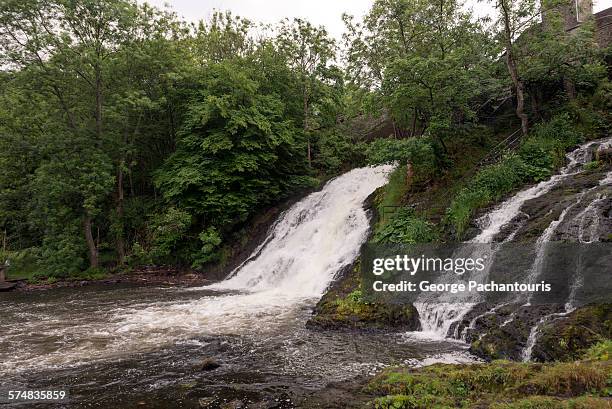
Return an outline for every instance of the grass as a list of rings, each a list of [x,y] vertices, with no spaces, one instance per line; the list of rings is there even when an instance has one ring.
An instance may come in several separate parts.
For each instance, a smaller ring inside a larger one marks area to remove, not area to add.
[[[539,364],[502,361],[495,361],[489,364],[454,365],[438,364],[416,369],[406,368],[395,368],[387,369],[370,381],[366,390],[378,397],[371,402],[371,406],[378,409],[483,408],[508,409],[589,408],[610,408],[610,402],[606,399],[611,395],[612,375],[612,367],[610,361],[586,360],[568,363]]]

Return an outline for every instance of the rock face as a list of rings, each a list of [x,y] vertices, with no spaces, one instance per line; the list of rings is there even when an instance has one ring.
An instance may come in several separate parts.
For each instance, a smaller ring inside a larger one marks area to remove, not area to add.
[[[363,300],[359,289],[360,283],[359,262],[342,270],[339,278],[322,298],[315,308],[313,317],[306,324],[309,329],[331,329],[382,330],[388,329],[410,331],[420,330],[420,324],[418,312],[412,304],[391,304],[369,303]]]
[[[586,349],[600,341],[612,338],[612,304],[603,304],[601,305],[586,306],[576,310],[566,316],[555,320],[545,325],[540,329],[539,336],[532,353],[532,360],[541,362],[575,360],[580,358]]]
[[[519,304],[511,304],[496,308],[494,312],[482,315],[473,319],[472,328],[467,328],[466,341],[471,342],[470,352],[486,360],[504,359],[513,360],[521,360],[523,351],[526,347],[531,330],[539,321],[542,317],[562,312],[564,306],[555,304],[545,305],[524,306]]]
[[[529,342],[531,347],[530,360],[543,362],[578,359],[585,350],[596,342],[612,337],[612,322],[609,304],[584,306],[568,314],[563,304],[556,304],[524,306],[524,302],[500,306],[478,305],[457,324],[454,332],[471,344],[471,352],[487,360],[500,359],[520,360]],[[556,223],[548,241],[554,242],[573,243],[607,242],[612,241],[612,189],[609,182],[609,174],[612,168],[607,162],[612,153],[605,149],[597,152],[598,166],[568,178],[545,194],[525,203],[516,219],[507,225],[496,239],[500,241],[513,234],[513,242],[534,243],[552,223]],[[537,331],[531,332],[537,324]],[[605,264],[610,259],[603,258]]]
[[[538,328],[530,359],[537,362],[568,361],[579,359],[588,348],[600,341],[612,338],[612,304],[601,304],[581,307],[568,314],[564,314],[564,307],[560,305],[541,305],[529,306],[510,305],[500,308],[493,313],[479,316],[468,330],[466,340],[471,343],[470,352],[488,361],[498,359],[521,360],[531,331],[543,317],[547,318]]]

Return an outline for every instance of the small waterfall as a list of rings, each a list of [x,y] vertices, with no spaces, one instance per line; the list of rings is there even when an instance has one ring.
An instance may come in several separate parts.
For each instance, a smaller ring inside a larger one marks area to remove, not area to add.
[[[290,296],[300,297],[317,296],[322,294],[342,267],[354,261],[358,254],[361,244],[366,240],[369,229],[369,221],[363,206],[365,199],[376,189],[386,183],[388,174],[394,166],[386,165],[377,167],[355,169],[329,182],[321,191],[313,193],[294,205],[279,218],[262,246],[255,251],[252,257],[232,273],[228,279],[213,288],[238,290],[252,293],[266,291],[278,291]]]
[[[514,220],[520,215],[522,206],[528,201],[543,196],[564,181],[582,172],[582,165],[590,161],[593,155],[593,148],[598,146],[605,147],[612,145],[612,137],[603,142],[593,141],[584,144],[566,155],[567,163],[560,172],[549,179],[521,191],[502,203],[477,221],[481,228],[481,232],[469,243],[493,243],[504,227]],[[448,337],[452,324],[462,319],[479,302],[471,296],[459,301],[455,298],[454,302],[445,302],[440,297],[433,299],[428,296],[421,296],[415,306],[419,312],[423,331],[429,333],[434,337]],[[529,282],[534,282],[538,275],[545,249],[544,243],[548,242],[557,228],[564,220],[570,208],[563,211],[559,218],[550,225],[538,240],[537,245],[537,257],[530,275]],[[514,231],[510,232],[505,241],[512,241],[517,233],[518,227]],[[612,180],[612,171],[599,185],[609,184]],[[456,329],[454,337],[461,337],[467,334],[466,329],[461,334]],[[533,339],[537,338],[538,325],[533,330]],[[503,324],[507,324],[513,320],[513,315]],[[475,319],[469,325],[475,325]],[[582,200],[582,194],[578,200]],[[483,277],[475,277],[476,280]]]

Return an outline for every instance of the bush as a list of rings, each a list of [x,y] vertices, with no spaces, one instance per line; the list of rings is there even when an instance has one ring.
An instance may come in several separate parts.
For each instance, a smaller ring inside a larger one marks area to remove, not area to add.
[[[424,219],[416,215],[412,209],[404,207],[395,213],[390,220],[378,231],[374,234],[373,242],[378,243],[407,243],[411,244],[431,242],[437,239],[438,235],[433,225]]]
[[[5,251],[7,252],[0,251],[0,264],[4,264],[7,260],[9,262],[9,266],[6,272],[9,278],[30,278],[40,271],[40,267],[39,263],[41,259],[41,253],[39,248],[34,247],[18,251]]]
[[[153,218],[151,225],[152,245],[150,253],[153,259],[163,260],[170,256],[176,250],[180,243],[187,233],[192,223],[192,216],[187,212],[181,209],[174,207],[170,207],[163,213]]]
[[[605,361],[609,360],[612,355],[612,340],[605,340],[594,345],[587,350],[584,355],[584,359],[594,360]]]

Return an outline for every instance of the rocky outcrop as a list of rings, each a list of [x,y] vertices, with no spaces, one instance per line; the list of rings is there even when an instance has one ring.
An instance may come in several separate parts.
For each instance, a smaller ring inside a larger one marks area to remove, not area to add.
[[[322,298],[314,309],[313,316],[306,324],[308,328],[333,330],[344,329],[371,330],[382,330],[389,329],[411,331],[420,330],[420,324],[418,312],[412,304],[393,304],[368,302],[363,298],[360,289],[359,262],[342,270],[340,277]]]
[[[538,339],[533,349],[532,360],[542,362],[575,360],[580,358],[589,347],[605,339],[612,339],[612,304],[601,304],[582,307],[565,316],[552,321],[540,328]]]
[[[612,338],[612,304],[585,306],[565,315],[563,305],[540,305],[530,306],[508,305],[500,307],[490,314],[483,314],[472,319],[472,326],[467,328],[467,341],[471,343],[470,352],[488,361],[498,359],[521,360],[531,331],[538,324],[537,336],[530,360],[540,362],[578,360],[589,347],[603,340]]]
[[[525,306],[517,304],[511,304],[499,307],[492,313],[482,315],[474,319],[473,328],[468,328],[467,341],[471,343],[470,352],[486,360],[504,359],[513,360],[521,360],[522,354],[526,346],[531,330],[539,321],[543,317],[563,311],[563,305],[543,305]]]

